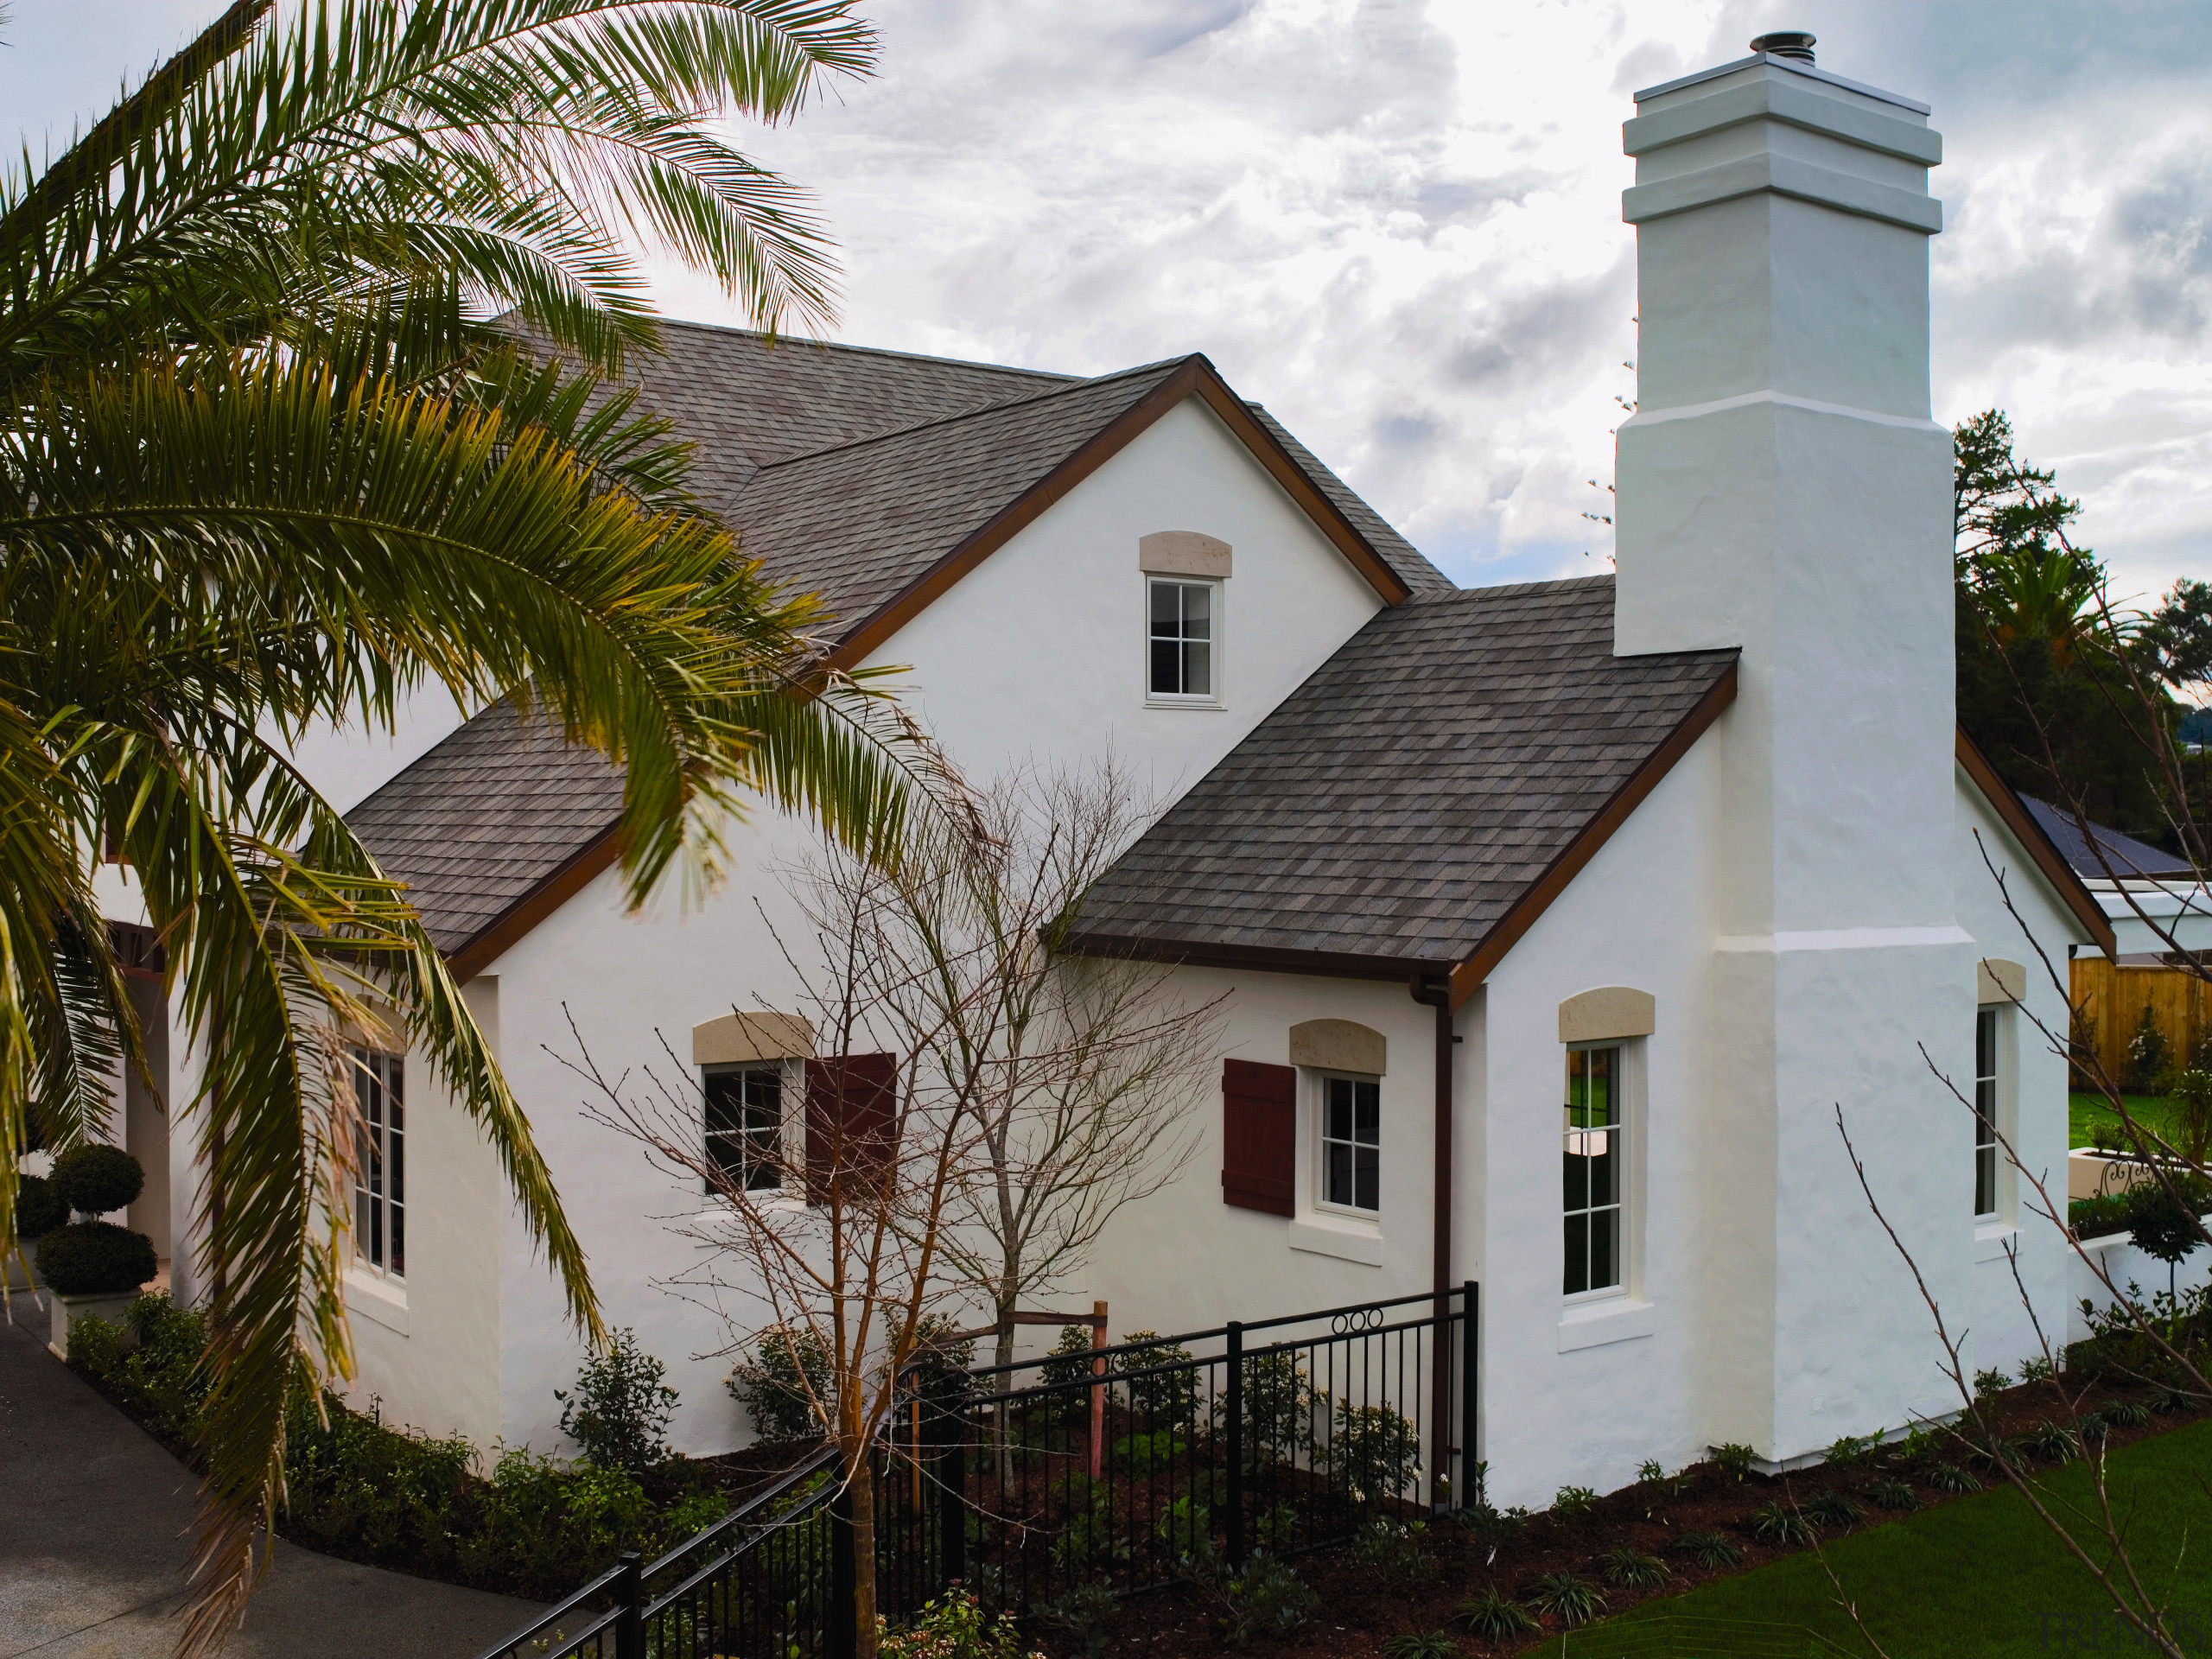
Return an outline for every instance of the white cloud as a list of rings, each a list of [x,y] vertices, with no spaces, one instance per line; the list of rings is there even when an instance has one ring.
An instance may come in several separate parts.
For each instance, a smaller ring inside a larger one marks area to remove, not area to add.
[[[1621,397],[1632,397],[1632,238],[1618,222],[1619,125],[1635,89],[1733,55],[1761,29],[1812,28],[1826,67],[1931,102],[1948,152],[1935,181],[1950,223],[1935,245],[1936,413],[1951,420],[1993,404],[2010,410],[2025,450],[2088,503],[2082,536],[2111,561],[2122,592],[2152,593],[2181,573],[2212,577],[2212,10],[2190,3],[1942,0],[1459,0],[1357,4],[1351,0],[885,0],[882,73],[779,131],[744,135],[754,155],[815,188],[844,249],[847,340],[1082,372],[1205,350],[1244,394],[1261,398],[1463,582],[1586,570],[1609,538],[1579,514],[1599,505]],[[0,61],[0,103],[36,131],[93,109],[130,69],[146,67],[220,0],[86,0],[17,8]],[[666,272],[663,302],[677,315],[731,317],[708,284]]]

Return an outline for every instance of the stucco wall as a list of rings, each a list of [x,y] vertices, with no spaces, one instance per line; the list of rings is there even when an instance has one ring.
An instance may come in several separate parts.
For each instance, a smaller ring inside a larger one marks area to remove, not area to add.
[[[940,599],[878,653],[878,661],[911,665],[906,700],[969,775],[985,780],[1013,765],[1056,765],[1116,754],[1140,791],[1161,804],[1197,779],[1380,606],[1380,600],[1208,410],[1194,401],[1170,412]],[[700,1264],[702,1251],[676,1231],[706,1202],[683,1183],[652,1171],[638,1145],[583,1114],[583,1088],[554,1056],[577,1057],[569,1014],[594,1060],[609,1071],[668,1063],[653,1033],[662,1032],[686,1063],[690,1028],[738,1007],[794,1010],[797,989],[770,930],[795,943],[803,932],[775,871],[804,854],[809,838],[790,822],[768,815],[732,831],[733,878],[717,896],[687,911],[675,890],[640,917],[624,914],[615,874],[604,874],[491,967],[500,978],[504,1063],[540,1137],[588,1252],[609,1323],[635,1328],[644,1346],[664,1360],[683,1401],[671,1435],[686,1452],[722,1451],[746,1437],[741,1412],[723,1389],[732,1327],[757,1324],[761,1311],[743,1294],[677,1294],[667,1283]],[[1144,702],[1145,609],[1137,538],[1158,530],[1198,530],[1231,544],[1234,572],[1226,583],[1223,708],[1151,708]],[[549,1278],[511,1217],[501,1230],[500,1433],[548,1451],[560,1443],[552,1389],[568,1384],[582,1357]]]

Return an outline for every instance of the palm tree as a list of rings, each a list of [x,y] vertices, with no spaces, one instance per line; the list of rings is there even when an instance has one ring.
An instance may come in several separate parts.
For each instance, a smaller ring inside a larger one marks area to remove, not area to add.
[[[957,787],[878,688],[829,672],[810,639],[810,603],[778,592],[683,488],[684,450],[607,377],[655,338],[639,253],[652,247],[715,275],[760,327],[820,323],[830,310],[827,241],[794,187],[745,161],[709,124],[723,111],[786,119],[833,78],[868,73],[875,42],[843,0],[331,0],[278,29],[269,0],[242,0],[48,165],[0,178],[0,1236],[12,1242],[18,1153],[31,1126],[58,1147],[103,1134],[111,1065],[137,1062],[138,1039],[88,874],[104,848],[128,861],[167,952],[168,987],[203,1072],[187,1117],[204,1179],[200,1267],[211,1289],[210,1393],[198,1431],[207,1474],[187,1649],[219,1644],[254,1578],[251,1535],[282,1503],[286,1393],[351,1374],[340,1284],[354,1136],[342,1035],[398,1027],[481,1126],[583,1332],[603,1335],[582,1254],[498,1063],[404,896],[287,757],[287,743],[319,720],[391,724],[404,695],[434,680],[468,703],[510,696],[626,768],[622,869],[633,903],[675,865],[711,878],[721,854],[716,828],[758,794],[879,857]]]

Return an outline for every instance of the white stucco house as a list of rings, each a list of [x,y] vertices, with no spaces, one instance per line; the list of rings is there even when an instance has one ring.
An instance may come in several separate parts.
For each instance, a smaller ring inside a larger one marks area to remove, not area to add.
[[[1072,1299],[1109,1298],[1118,1328],[1185,1329],[1481,1281],[1483,1443],[1497,1502],[1540,1503],[1567,1482],[1607,1489],[1735,1440],[1777,1462],[1953,1407],[1921,1300],[1865,1204],[1836,1128],[1840,1109],[1886,1211],[1985,1364],[2016,1362],[2035,1345],[2004,1256],[2012,1244],[2045,1328],[2063,1328],[2068,1263],[1929,1062],[1979,1099],[2031,1162],[2065,1166],[2067,1078],[2012,1004],[2066,1019],[1983,864],[1986,849],[2045,951],[2114,948],[2106,909],[1955,726],[1949,434],[1930,416],[1928,263],[1940,141],[1920,104],[1766,52],[1640,93],[1626,130],[1641,280],[1638,410],[1619,433],[1618,575],[1460,591],[1201,355],[1084,379],[673,324],[642,385],[698,444],[706,493],[774,574],[824,595],[844,664],[909,664],[910,705],[969,774],[1117,753],[1167,804],[1086,908],[1084,947],[1149,956],[1225,1008],[1222,1054],[1267,1079],[1213,1100],[1183,1178],[1118,1217]],[[659,1287],[692,1249],[665,1218],[698,1202],[579,1107],[567,1020],[616,1069],[790,990],[760,908],[782,903],[768,868],[804,836],[765,814],[737,833],[735,880],[703,907],[626,914],[613,865],[618,776],[499,707],[478,715],[365,799],[351,817],[447,948],[540,1137],[609,1313],[671,1366],[683,1450],[724,1451],[746,1438],[712,1315]],[[550,1449],[581,1349],[503,1196],[495,1162],[410,1055],[386,1058],[386,1190],[365,1195],[349,1295],[365,1393],[424,1430]],[[1332,1079],[1369,1103],[1349,1165],[1323,1157]],[[186,1296],[192,1171],[176,1168],[159,1201]],[[702,1069],[785,1066],[758,1022],[743,1053],[699,1038]],[[1611,1122],[1563,1127],[1562,1103],[1592,1075],[1611,1078]]]

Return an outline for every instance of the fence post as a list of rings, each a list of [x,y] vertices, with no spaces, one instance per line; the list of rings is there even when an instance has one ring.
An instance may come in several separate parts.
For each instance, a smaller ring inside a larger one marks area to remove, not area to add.
[[[1227,1403],[1226,1561],[1231,1571],[1242,1568],[1245,1560],[1244,1473],[1244,1408],[1243,1366],[1243,1324],[1232,1320],[1226,1325]]]
[[[1475,1498],[1473,1472],[1477,1465],[1479,1334],[1479,1287],[1474,1281],[1465,1281],[1462,1293],[1462,1415],[1459,1475],[1453,1486],[1455,1506],[1463,1511],[1468,1510]]]
[[[965,1544],[964,1450],[969,1379],[956,1370],[938,1379],[931,1434],[938,1448],[934,1462],[938,1554],[939,1590],[948,1582],[965,1578]]]
[[[613,1589],[619,1615],[614,1628],[614,1659],[645,1659],[642,1614],[643,1593],[641,1572],[642,1556],[637,1552],[626,1552],[618,1557],[618,1574]]]
[[[852,1485],[844,1470],[838,1471],[839,1485],[830,1502],[830,1603],[824,1623],[828,1659],[853,1659],[856,1650],[855,1567]]]
[[[1102,1474],[1104,1414],[1104,1389],[1102,1383],[1095,1383],[1089,1391],[1090,1419],[1090,1443],[1089,1477],[1093,1482],[1100,1479]],[[1095,1351],[1107,1346],[1108,1303],[1103,1300],[1094,1301],[1090,1344]],[[1103,1379],[1106,1370],[1105,1358],[1098,1355],[1090,1363],[1093,1376]]]

